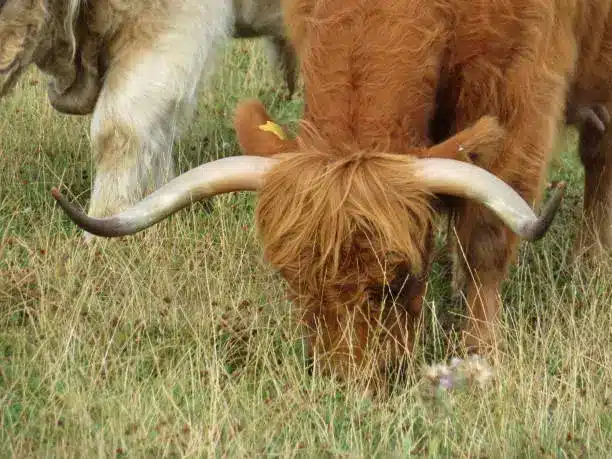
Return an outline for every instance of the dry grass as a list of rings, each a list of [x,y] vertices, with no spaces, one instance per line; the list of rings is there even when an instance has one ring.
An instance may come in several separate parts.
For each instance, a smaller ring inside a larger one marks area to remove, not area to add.
[[[307,373],[298,329],[293,324],[290,304],[285,301],[282,281],[263,263],[252,220],[255,195],[244,193],[218,197],[184,211],[139,236],[83,247],[79,231],[54,206],[49,189],[65,183],[83,206],[87,202],[91,170],[86,119],[58,115],[48,108],[40,75],[32,71],[0,106],[0,446],[3,456],[21,457],[166,456],[369,456],[606,457],[612,442],[612,268],[601,265],[593,274],[567,263],[567,253],[579,218],[582,172],[572,152],[564,152],[550,176],[569,181],[570,190],[553,228],[543,241],[522,248],[521,261],[505,288],[505,345],[491,362],[497,376],[487,390],[426,394],[418,377],[422,365],[451,355],[453,311],[461,311],[450,299],[446,267],[437,264],[428,291],[422,339],[412,363],[414,377],[396,385],[389,397],[371,398],[353,387],[341,387],[324,377]],[[225,55],[223,69],[215,77],[212,91],[203,91],[197,119],[176,149],[181,171],[212,158],[238,153],[231,127],[231,112],[240,98],[259,96],[277,119],[294,125],[301,108],[300,101],[283,102],[274,88],[278,80],[269,71],[256,44],[238,41]]]

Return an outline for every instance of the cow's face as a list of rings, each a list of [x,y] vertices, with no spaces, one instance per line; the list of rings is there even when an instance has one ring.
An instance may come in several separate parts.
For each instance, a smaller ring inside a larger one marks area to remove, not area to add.
[[[329,155],[315,152],[292,154],[268,174],[260,193],[256,218],[267,261],[280,272],[287,282],[294,301],[303,309],[305,322],[314,329],[323,324],[324,333],[317,338],[324,340],[316,351],[340,348],[330,356],[332,367],[342,366],[342,354],[346,353],[347,326],[352,327],[352,339],[372,344],[373,333],[382,333],[376,339],[380,344],[403,348],[402,355],[412,345],[413,325],[420,312],[427,268],[432,214],[429,203],[430,194],[413,169],[415,157],[373,153],[354,154],[344,160],[330,160]]]
[[[317,332],[310,348],[320,361],[322,351],[328,357],[324,361],[341,372],[351,352],[351,339],[361,351],[371,345],[383,345],[382,351],[393,359],[411,350],[414,340],[414,325],[420,315],[430,262],[433,233],[431,200],[438,191],[454,193],[453,179],[459,178],[463,184],[469,175],[460,172],[444,186],[445,160],[455,167],[474,161],[490,163],[499,150],[505,133],[494,119],[484,118],[473,126],[430,148],[416,148],[402,155],[366,152],[352,152],[342,157],[319,151],[315,147],[295,153],[284,154],[281,162],[267,174],[260,192],[256,218],[267,261],[280,272],[289,285],[290,295],[302,310],[304,322]],[[424,174],[422,169],[424,157],[442,159]],[[375,361],[385,364],[386,360],[379,357]],[[358,360],[364,356],[352,355]]]
[[[24,69],[31,63],[45,20],[45,2],[41,0],[0,0],[0,95],[4,94],[11,89]]]

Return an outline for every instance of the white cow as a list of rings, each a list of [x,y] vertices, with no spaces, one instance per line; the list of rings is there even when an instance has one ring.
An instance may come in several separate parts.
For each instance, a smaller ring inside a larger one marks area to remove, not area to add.
[[[22,72],[32,63],[49,76],[48,93],[51,104],[60,112],[72,114],[92,114],[91,133],[95,175],[88,215],[102,217],[125,209],[161,185],[174,175],[172,145],[191,116],[199,83],[214,69],[215,49],[233,36],[269,36],[286,69],[294,65],[284,48],[280,1],[177,0],[0,0],[0,96],[10,90]]]

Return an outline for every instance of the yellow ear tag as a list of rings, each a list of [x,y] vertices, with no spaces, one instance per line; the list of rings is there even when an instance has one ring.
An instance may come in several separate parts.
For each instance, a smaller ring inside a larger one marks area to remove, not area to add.
[[[258,126],[260,130],[274,133],[278,138],[282,140],[286,140],[286,136],[282,128],[277,124],[269,120],[266,123],[266,124]]]

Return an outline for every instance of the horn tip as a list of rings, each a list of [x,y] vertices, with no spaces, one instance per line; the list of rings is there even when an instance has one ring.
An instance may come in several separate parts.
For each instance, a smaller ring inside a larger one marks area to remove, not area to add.
[[[528,240],[533,242],[543,237],[550,227],[561,204],[565,189],[567,185],[565,181],[561,181],[554,185],[554,190],[551,197],[544,207],[539,218],[525,228],[525,232],[524,237]]]

